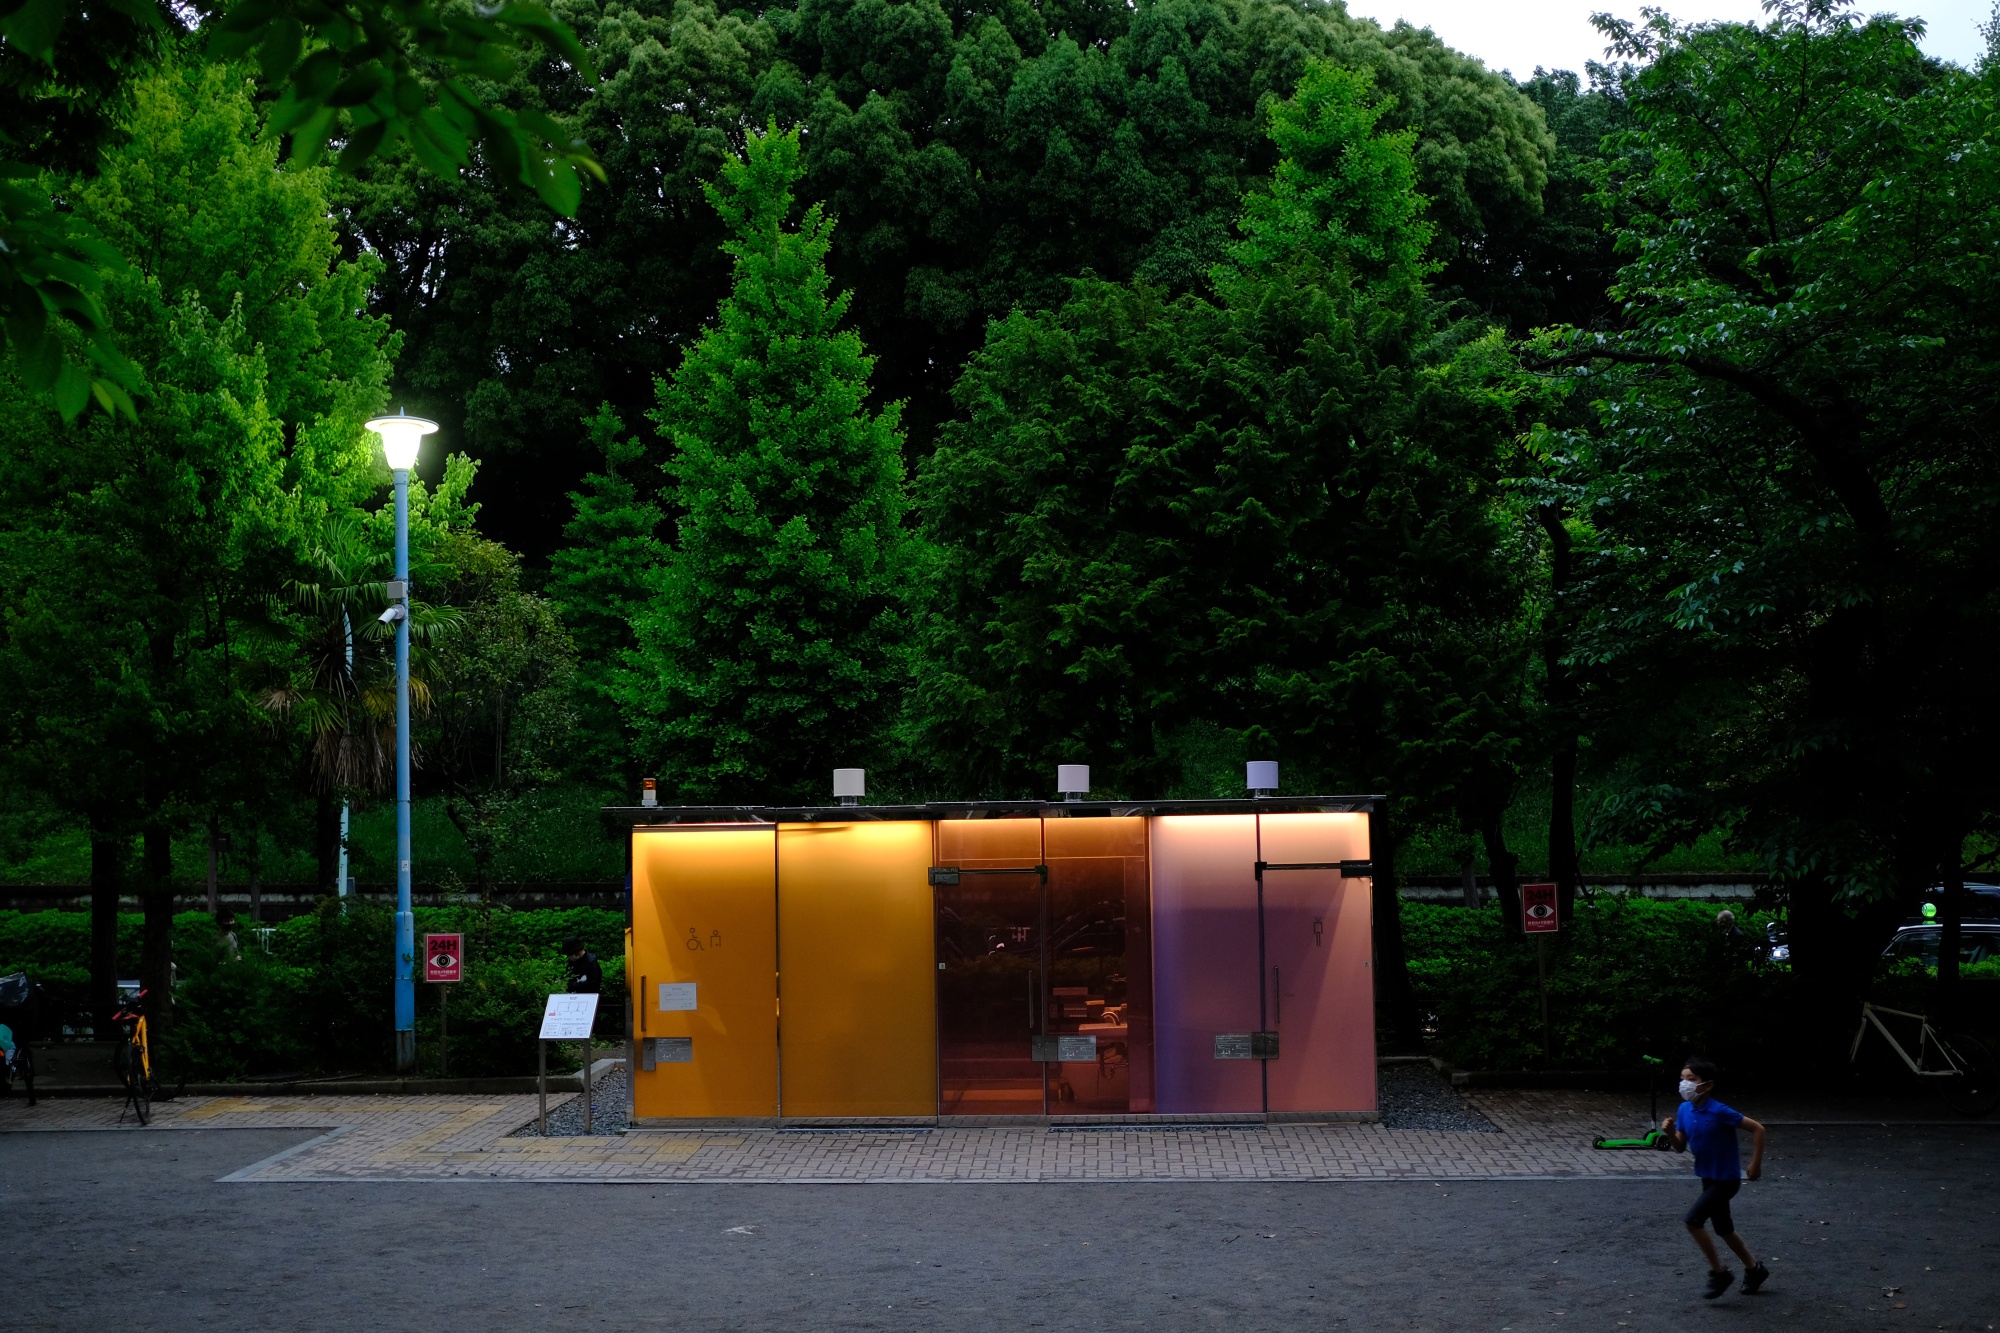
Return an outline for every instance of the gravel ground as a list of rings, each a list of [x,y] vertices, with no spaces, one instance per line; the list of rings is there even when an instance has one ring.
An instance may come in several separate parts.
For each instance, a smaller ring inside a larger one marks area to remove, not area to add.
[[[1496,1127],[1463,1099],[1429,1063],[1385,1064],[1378,1069],[1378,1093],[1383,1125],[1387,1128],[1495,1133]]]
[[[592,1082],[592,1136],[606,1136],[625,1133],[629,1103],[626,1073],[622,1064]],[[579,1095],[549,1112],[547,1137],[579,1137],[584,1135],[583,1097]],[[535,1122],[531,1121],[511,1137],[538,1137]]]
[[[1468,1104],[1428,1063],[1383,1065],[1379,1070],[1378,1084],[1383,1123],[1388,1128],[1497,1133],[1495,1127]],[[622,1065],[593,1084],[593,1135],[613,1135],[625,1132],[628,1097],[626,1074]],[[582,1097],[576,1097],[549,1113],[547,1137],[575,1137],[584,1135]],[[533,1122],[514,1133],[515,1137],[538,1137]]]

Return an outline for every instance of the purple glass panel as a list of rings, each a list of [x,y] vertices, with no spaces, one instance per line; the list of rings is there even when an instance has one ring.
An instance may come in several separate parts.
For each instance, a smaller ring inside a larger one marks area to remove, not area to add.
[[[1260,1061],[1215,1058],[1217,1035],[1247,1034],[1258,1029],[1259,969],[1255,871],[1256,827],[1253,815],[1157,816],[1150,821],[1155,1025],[1155,1078],[1157,1111],[1169,1115],[1263,1110]]]

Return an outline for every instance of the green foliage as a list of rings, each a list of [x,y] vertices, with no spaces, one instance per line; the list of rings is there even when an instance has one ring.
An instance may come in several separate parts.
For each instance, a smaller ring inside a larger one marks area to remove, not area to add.
[[[224,1079],[284,1073],[385,1073],[393,1064],[390,1033],[393,1016],[393,912],[378,904],[327,901],[319,911],[270,926],[268,940],[246,921],[239,923],[240,957],[225,953],[207,913],[183,912],[173,920],[174,941],[181,977],[166,1058],[171,1078]],[[535,1036],[546,995],[564,988],[565,972],[558,945],[573,934],[601,956],[612,1002],[623,985],[623,915],[600,908],[515,912],[485,904],[417,910],[417,931],[460,931],[466,935],[466,980],[454,988],[449,1013],[450,1073],[459,1076],[531,1074],[535,1068]],[[49,986],[58,1009],[67,1016],[81,1007],[89,924],[87,914],[70,912],[0,913],[0,975],[20,969]],[[424,986],[418,1026],[425,1072],[436,1074],[437,987]],[[136,973],[142,917],[129,913],[120,918],[121,976]]]
[[[917,689],[920,735],[959,792],[1039,792],[1051,763],[1088,755],[1103,789],[1138,795],[1168,789],[1183,766],[1181,732],[1195,723],[1250,737],[1298,763],[1293,777],[1433,799],[1505,731],[1510,626],[1519,592],[1492,484],[1506,421],[1467,388],[1422,285],[1429,228],[1416,195],[1412,135],[1389,130],[1366,77],[1320,63],[1271,121],[1285,152],[1270,192],[1246,203],[1245,239],[1212,274],[1217,299],[1083,280],[1060,309],[997,320],[957,389],[965,421],[947,426],[919,481],[919,511],[939,564],[930,582]]]
[[[865,405],[871,363],[856,332],[839,328],[848,300],[833,293],[824,264],[833,227],[818,204],[807,209],[796,231],[786,228],[800,174],[800,135],[773,127],[727,164],[708,197],[731,230],[736,282],[712,326],[660,388],[655,424],[672,451],[664,464],[678,518],[677,540],[652,581],[652,599],[633,621],[638,645],[618,689],[641,756],[649,758],[667,791],[690,800],[807,798],[823,795],[829,769],[859,759],[897,701],[897,599],[907,560],[897,405],[873,412]]]
[[[668,549],[658,536],[662,518],[658,505],[643,496],[633,476],[644,450],[637,437],[623,437],[624,426],[607,402],[588,423],[592,441],[604,456],[604,471],[586,477],[583,491],[570,496],[576,513],[563,532],[570,545],[554,554],[548,591],[577,647],[576,694],[580,739],[589,752],[578,758],[573,769],[621,786],[630,761],[629,740],[616,704],[615,680],[627,653],[637,645],[631,625],[642,605],[647,574],[663,562]]]
[[[1604,896],[1581,902],[1548,953],[1552,1050],[1543,1050],[1534,944],[1508,939],[1498,911],[1404,902],[1402,917],[1412,985],[1434,1028],[1435,1049],[1449,1062],[1468,1069],[1509,1070],[1543,1066],[1574,1069],[1636,1069],[1647,1053],[1670,1062],[1700,1052],[1729,1065],[1776,1071],[1789,1057],[1781,1045],[1790,996],[1788,972],[1757,967],[1742,944],[1732,946],[1717,928],[1713,905]],[[1770,916],[1756,912],[1738,924],[1746,933],[1760,937]]]
[[[1538,111],[1503,78],[1414,28],[1386,32],[1335,5],[1274,0],[1145,0],[1133,6],[814,0],[749,9],[700,0],[560,0],[556,9],[591,48],[606,78],[589,97],[564,69],[546,65],[508,94],[573,121],[605,163],[612,185],[586,194],[575,226],[551,229],[540,210],[511,201],[483,172],[442,188],[412,162],[378,172],[346,191],[352,228],[393,267],[376,299],[411,340],[401,379],[413,398],[487,457],[508,456],[503,488],[490,493],[497,532],[538,562],[571,515],[564,499],[595,460],[573,445],[601,401],[636,424],[680,349],[695,339],[731,280],[716,248],[722,232],[700,195],[751,124],[803,124],[804,194],[838,219],[828,267],[853,298],[854,324],[876,356],[879,398],[910,403],[905,423],[918,456],[951,410],[951,387],[991,318],[1061,303],[1071,277],[1141,278],[1176,292],[1198,284],[1227,247],[1243,194],[1267,178],[1275,158],[1261,119],[1315,58],[1370,72],[1393,101],[1388,128],[1416,130],[1416,170],[1454,282],[1485,306],[1512,275],[1475,262],[1486,234],[1536,216],[1549,144]]]
[[[1794,884],[1808,941],[1837,894],[1910,901],[2000,808],[1990,757],[2000,725],[1989,667],[2000,647],[2000,538],[1989,518],[2000,503],[2000,387],[1992,256],[2000,245],[2000,162],[1991,139],[2000,108],[1995,81],[1924,60],[1909,22],[1814,3],[1778,5],[1767,25],[1676,25],[1663,16],[1607,29],[1633,64],[1621,78],[1631,126],[1609,139],[1599,189],[1619,219],[1621,328],[1548,335],[1538,350],[1595,409],[1589,428],[1548,430],[1540,442],[1574,524],[1587,596],[1571,656],[1591,676],[1599,748],[1621,793],[1612,832],[1667,845],[1719,826]],[[1863,932],[1887,932],[1901,911],[1884,902]],[[1873,951],[1855,940],[1853,980]]]

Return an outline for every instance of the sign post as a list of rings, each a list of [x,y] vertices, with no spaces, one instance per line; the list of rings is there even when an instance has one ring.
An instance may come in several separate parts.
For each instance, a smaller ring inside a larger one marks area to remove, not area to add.
[[[1546,937],[1559,931],[1558,889],[1555,883],[1522,884],[1521,893],[1524,933],[1534,936],[1536,944],[1544,1059],[1545,1066],[1552,1057],[1549,1009],[1546,976]]]
[[[552,1040],[582,1040],[585,1045],[583,1073],[585,1133],[591,1130],[590,1042],[599,995],[594,993],[557,993],[548,996],[538,1040],[538,1132],[546,1137],[546,1044]]]
[[[463,973],[463,939],[461,933],[427,933],[425,937],[424,960],[426,982],[441,985],[440,996],[440,1076],[448,1073],[448,1005],[449,985],[461,981]]]

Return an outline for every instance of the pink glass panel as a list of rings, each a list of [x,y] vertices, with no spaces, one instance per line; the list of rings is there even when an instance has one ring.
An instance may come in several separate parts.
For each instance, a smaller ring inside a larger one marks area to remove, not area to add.
[[[1268,1063],[1268,1092],[1270,1112],[1360,1112],[1376,1108],[1370,879],[1343,879],[1337,871],[1266,871],[1265,882],[1265,943],[1270,1027],[1279,1033],[1280,1057]],[[1369,854],[1367,818],[1364,814],[1268,814],[1260,816],[1262,859],[1269,864],[1367,859]]]

